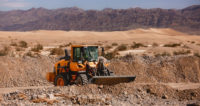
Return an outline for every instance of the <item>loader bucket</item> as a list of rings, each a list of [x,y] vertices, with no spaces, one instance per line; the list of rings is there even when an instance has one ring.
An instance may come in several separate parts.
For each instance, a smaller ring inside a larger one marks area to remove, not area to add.
[[[120,83],[124,83],[131,82],[135,80],[136,76],[94,76],[90,81],[90,83],[101,85],[114,85]]]

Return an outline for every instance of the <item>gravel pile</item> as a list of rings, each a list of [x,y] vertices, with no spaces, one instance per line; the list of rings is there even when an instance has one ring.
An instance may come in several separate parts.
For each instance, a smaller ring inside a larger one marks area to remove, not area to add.
[[[164,93],[157,92],[157,88],[154,88],[155,85],[149,85],[141,86],[143,85],[125,84],[120,84],[113,86],[100,86],[89,84],[91,85],[79,86],[75,86],[75,85],[63,87],[54,87],[46,88],[34,89],[30,89],[22,90],[6,94],[3,95],[3,101],[1,101],[1,105],[56,105],[118,105],[116,106],[125,105],[145,105],[143,106],[150,105],[179,105],[196,104],[200,104],[199,99],[200,96],[199,93],[193,95],[193,98],[182,99],[180,98],[186,96],[190,96],[190,94],[186,94],[186,92],[185,95],[178,96],[179,93],[175,93],[174,96],[170,96],[173,92],[177,91],[161,85],[157,86],[157,87],[161,89],[161,90],[166,89]],[[187,91],[178,91],[176,92],[180,92],[180,94],[184,94],[185,93],[181,93]],[[166,94],[167,91],[170,94]],[[200,91],[200,89],[197,90]]]

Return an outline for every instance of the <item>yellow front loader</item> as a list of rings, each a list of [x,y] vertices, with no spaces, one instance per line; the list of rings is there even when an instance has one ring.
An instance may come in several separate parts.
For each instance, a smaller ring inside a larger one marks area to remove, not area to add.
[[[107,68],[108,64],[106,63],[105,63],[104,59],[99,57],[99,52],[98,54],[99,49],[98,48],[100,47],[93,45],[71,45],[71,51],[70,56],[67,50],[65,50],[65,56],[61,58],[60,59],[54,66],[54,71],[52,72],[47,73],[46,77],[48,81],[53,82],[55,86],[62,86],[74,84],[78,84],[82,85],[90,83],[99,84],[103,84],[110,85],[125,82],[129,82],[134,81],[136,77],[134,76],[115,76],[113,72],[112,72]],[[102,47],[102,53],[104,53],[104,49]]]

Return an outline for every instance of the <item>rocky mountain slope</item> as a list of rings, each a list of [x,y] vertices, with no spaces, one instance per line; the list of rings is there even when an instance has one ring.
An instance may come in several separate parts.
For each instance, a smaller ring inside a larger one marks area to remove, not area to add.
[[[183,31],[195,33],[199,33],[200,27],[200,5],[196,5],[179,10],[171,9],[158,9],[160,8],[150,9],[133,8],[127,9],[105,9],[100,11],[94,10],[87,10],[87,11],[77,8],[66,8],[51,10],[46,9],[42,8],[36,8],[38,9],[33,8],[25,11],[20,10],[8,11],[6,12],[0,11],[0,30],[15,30],[20,31],[37,30],[41,29],[52,30],[88,30],[103,31],[126,30],[136,28],[141,28],[156,27],[160,28],[167,27],[177,29]]]

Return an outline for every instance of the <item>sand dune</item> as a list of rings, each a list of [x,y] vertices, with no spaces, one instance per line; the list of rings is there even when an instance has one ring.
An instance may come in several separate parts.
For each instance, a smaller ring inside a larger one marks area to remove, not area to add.
[[[45,44],[54,43],[72,42],[81,43],[94,43],[99,41],[104,42],[112,42],[131,43],[134,41],[153,43],[154,42],[162,43],[171,42],[182,42],[190,40],[200,42],[200,37],[196,35],[193,35],[193,36],[173,30],[174,29],[159,29],[151,28],[149,29],[138,29],[126,31],[120,31],[106,32],[102,32],[82,31],[55,31],[41,30],[37,31],[19,32],[14,32],[0,31],[0,41],[3,42],[7,40],[7,39],[16,40],[23,40],[33,42],[37,42]]]

